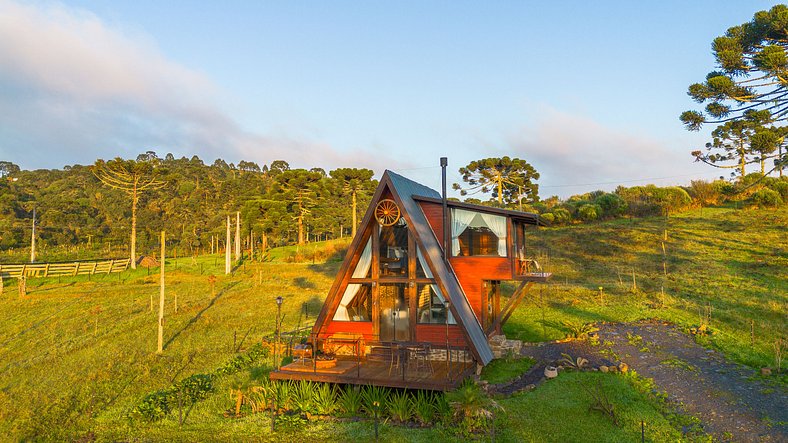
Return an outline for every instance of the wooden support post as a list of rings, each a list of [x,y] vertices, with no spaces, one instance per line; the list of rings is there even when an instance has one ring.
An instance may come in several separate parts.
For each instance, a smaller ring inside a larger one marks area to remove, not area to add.
[[[164,317],[165,295],[165,231],[161,231],[161,252],[160,275],[160,299],[158,321],[158,336],[157,353],[160,354],[163,352],[163,329]]]
[[[236,221],[235,244],[235,260],[236,262],[240,261],[241,257],[241,248],[240,225],[240,213],[238,210],[236,213]]]
[[[228,214],[227,218],[226,231],[225,254],[225,274],[230,274],[231,270],[231,248],[230,225],[230,217]]]
[[[530,289],[533,286],[534,282],[529,282],[523,281],[513,294],[510,299],[501,311],[501,314],[492,329],[495,330],[503,325],[511,315],[524,296]]]

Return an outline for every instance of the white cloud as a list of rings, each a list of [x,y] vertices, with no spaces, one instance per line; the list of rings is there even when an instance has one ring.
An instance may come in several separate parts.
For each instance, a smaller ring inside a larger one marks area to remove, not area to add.
[[[574,115],[552,109],[541,109],[535,121],[520,128],[507,138],[516,156],[527,160],[541,173],[541,196],[557,195],[566,196],[598,189],[614,189],[617,183],[629,186],[649,183],[664,184],[687,183],[691,176],[700,176],[709,170],[693,164],[688,150],[683,146],[676,146],[657,139],[651,134],[640,134],[607,127],[587,117]]]
[[[68,8],[57,4],[21,4],[6,0],[0,0],[0,158],[17,162],[24,168],[61,166],[76,163],[90,163],[97,157],[132,156],[151,149],[160,153],[173,152],[177,155],[198,155],[207,161],[220,157],[232,162],[243,159],[266,163],[276,159],[284,159],[295,165],[330,167],[349,164],[370,167],[379,172],[387,160],[377,155],[341,152],[329,145],[300,136],[270,136],[246,132],[218,106],[222,92],[207,76],[172,61],[162,54],[149,36],[115,29],[90,12]]]

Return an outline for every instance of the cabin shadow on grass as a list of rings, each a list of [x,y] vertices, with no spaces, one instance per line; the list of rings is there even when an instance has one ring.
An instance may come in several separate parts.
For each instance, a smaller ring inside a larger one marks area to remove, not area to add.
[[[216,294],[204,308],[202,309],[181,328],[164,343],[163,348],[166,350],[169,346],[172,343],[185,331],[197,322],[203,315],[209,309],[226,293],[240,282],[232,282]]]

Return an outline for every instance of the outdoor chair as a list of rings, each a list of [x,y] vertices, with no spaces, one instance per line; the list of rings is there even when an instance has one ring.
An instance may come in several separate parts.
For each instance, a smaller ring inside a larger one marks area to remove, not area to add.
[[[432,362],[429,358],[431,351],[431,345],[427,343],[416,346],[412,346],[408,348],[408,354],[409,370],[411,367],[409,362],[414,362],[413,368],[418,375],[428,371],[430,375],[434,375],[434,369],[432,365]]]

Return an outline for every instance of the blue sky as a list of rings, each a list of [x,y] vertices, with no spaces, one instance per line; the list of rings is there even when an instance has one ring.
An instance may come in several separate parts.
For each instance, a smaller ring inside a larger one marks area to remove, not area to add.
[[[568,195],[616,185],[687,183],[692,178],[714,178],[720,172],[692,162],[689,151],[704,144],[707,132],[685,132],[677,116],[694,105],[685,94],[688,84],[699,81],[714,67],[709,47],[713,38],[774,4],[763,2],[425,2],[241,2],[131,1],[20,2],[0,0],[0,158],[27,168],[55,168],[117,156],[134,157],[145,150],[199,157],[209,163],[219,156],[230,162],[249,160],[264,164],[280,158],[302,167],[368,166],[379,174],[388,167],[436,188],[439,184],[438,156],[449,156],[452,181],[460,180],[455,170],[474,159],[506,155],[528,159],[542,175],[540,195]]]

